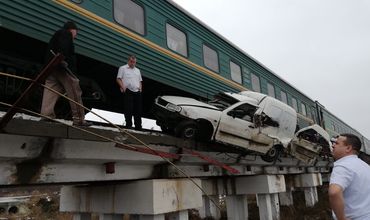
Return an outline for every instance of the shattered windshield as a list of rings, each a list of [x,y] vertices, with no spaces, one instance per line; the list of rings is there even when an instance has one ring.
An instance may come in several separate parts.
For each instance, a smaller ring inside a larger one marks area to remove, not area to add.
[[[223,110],[238,102],[236,99],[224,93],[219,93],[213,97],[215,98],[207,103],[218,108],[221,110]]]
[[[227,108],[233,104],[234,103],[231,103],[221,99],[215,99],[213,100],[208,102],[208,104],[209,104],[218,108],[221,110],[223,110]]]

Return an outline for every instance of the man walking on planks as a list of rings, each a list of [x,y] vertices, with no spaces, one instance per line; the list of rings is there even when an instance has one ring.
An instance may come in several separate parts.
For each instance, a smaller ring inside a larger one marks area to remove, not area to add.
[[[64,24],[62,29],[56,31],[49,42],[48,60],[52,57],[52,53],[60,53],[64,55],[65,59],[60,66],[55,69],[45,81],[45,86],[53,89],[61,93],[66,92],[68,97],[73,100],[82,105],[82,101],[81,97],[82,93],[79,83],[79,80],[69,69],[75,70],[74,44],[73,41],[77,35],[77,25],[73,22],[69,21]],[[55,105],[59,97],[59,95],[47,89],[44,89],[41,111],[41,114],[52,118],[56,117],[54,110]],[[89,126],[92,124],[85,121],[85,113],[83,108],[72,102],[70,102],[71,109],[72,111],[73,125],[78,126]]]

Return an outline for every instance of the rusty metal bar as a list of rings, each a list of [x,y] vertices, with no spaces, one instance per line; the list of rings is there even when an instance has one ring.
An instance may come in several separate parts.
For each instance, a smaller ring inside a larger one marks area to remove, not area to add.
[[[120,144],[116,144],[115,146],[122,149],[125,149],[142,153],[151,154],[157,156],[163,157],[164,158],[175,159],[179,159],[180,157],[179,155],[172,153],[162,151],[158,150],[150,149],[142,147],[134,146],[127,147],[127,145]]]
[[[51,72],[64,58],[65,57],[61,54],[57,54],[47,65],[40,73],[36,78],[28,87],[16,101],[13,105],[2,118],[0,122],[0,132],[3,132],[3,128],[5,127],[15,114],[17,111],[17,107],[22,107],[23,100],[25,99],[27,93],[28,93],[32,92],[37,85],[38,84],[43,82]]]
[[[225,164],[210,157],[204,155],[199,152],[192,150],[183,148],[183,151],[186,153],[190,153],[190,154],[199,158],[209,163],[220,167],[228,171],[233,174],[239,174],[240,172],[239,170],[232,168],[232,167]]]

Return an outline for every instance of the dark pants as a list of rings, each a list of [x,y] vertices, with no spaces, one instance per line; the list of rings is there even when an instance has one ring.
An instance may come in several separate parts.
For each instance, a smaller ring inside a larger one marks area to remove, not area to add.
[[[82,93],[79,83],[79,79],[74,75],[66,72],[65,70],[56,68],[48,77],[45,82],[45,86],[46,86],[59,92],[62,93],[66,92],[68,97],[82,105],[82,101],[81,97]],[[43,93],[43,97],[41,110],[41,114],[52,118],[56,117],[54,110],[55,105],[59,97],[57,93],[51,91],[45,88]],[[73,122],[83,122],[85,116],[84,109],[73,102],[70,101],[70,104],[72,112]]]
[[[132,116],[134,116],[134,120],[135,128],[137,129],[141,129],[142,127],[142,122],[141,118],[142,112],[142,97],[141,92],[133,92],[128,89],[127,88],[124,94],[124,110],[126,125],[126,127],[132,127]]]

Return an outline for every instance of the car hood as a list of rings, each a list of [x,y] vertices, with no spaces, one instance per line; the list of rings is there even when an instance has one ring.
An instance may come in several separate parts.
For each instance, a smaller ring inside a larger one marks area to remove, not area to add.
[[[173,104],[180,106],[192,106],[208,108],[218,110],[220,110],[216,107],[203,102],[197,100],[192,98],[183,97],[177,96],[162,96],[161,98]]]

